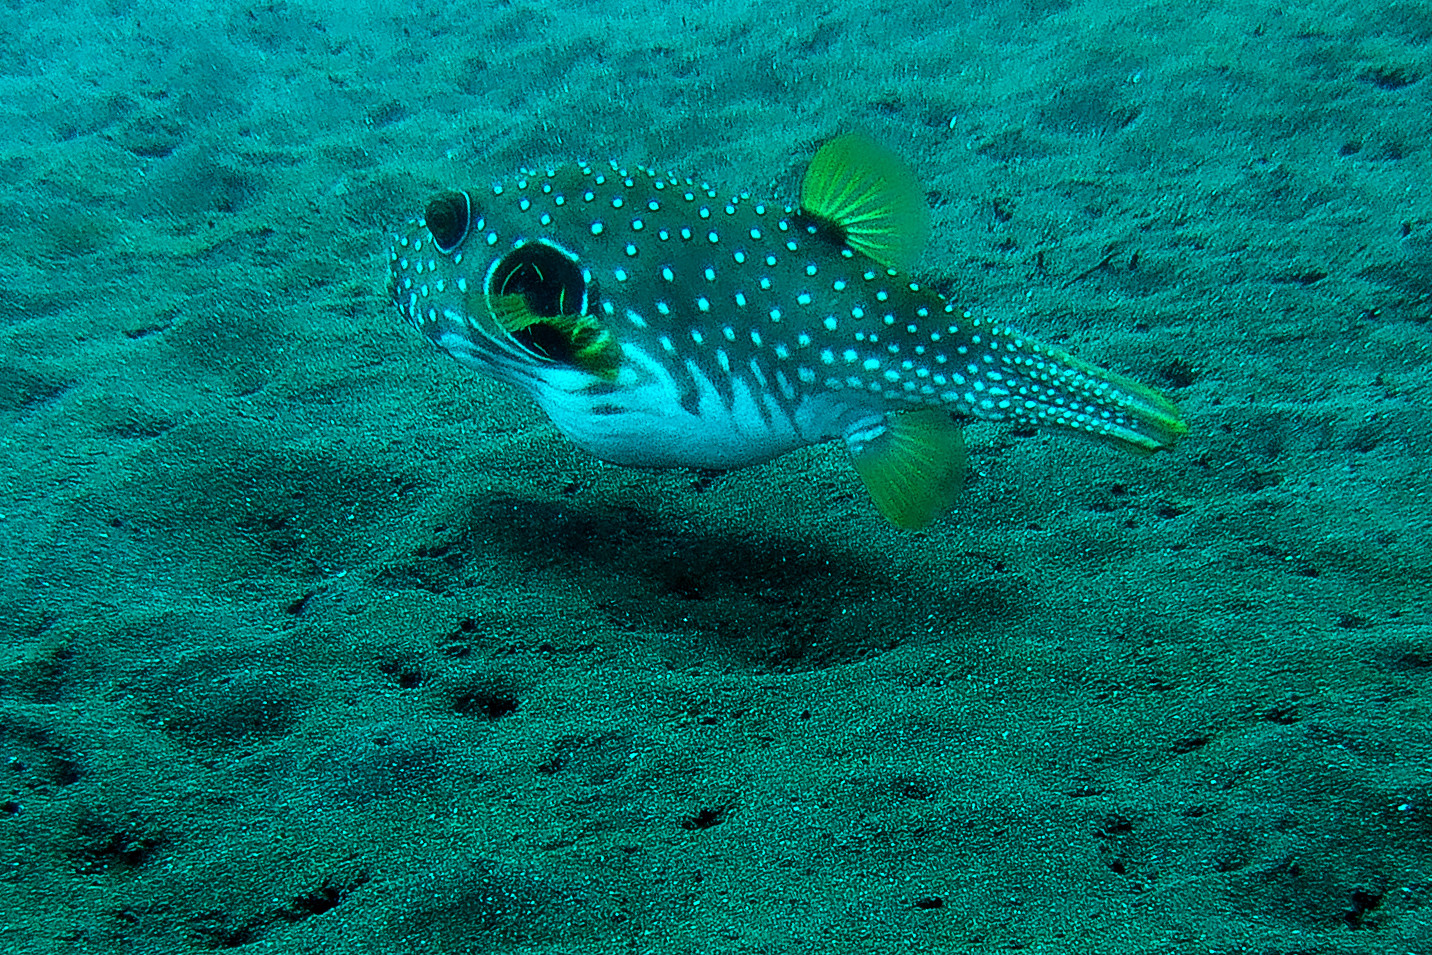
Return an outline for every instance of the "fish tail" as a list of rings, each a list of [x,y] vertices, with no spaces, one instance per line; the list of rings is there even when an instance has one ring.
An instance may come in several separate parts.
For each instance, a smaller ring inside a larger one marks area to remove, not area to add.
[[[1170,449],[1188,432],[1188,427],[1176,405],[1159,392],[1112,371],[1086,363],[1056,349],[1045,347],[1045,355],[1055,367],[1052,375],[1054,391],[1064,399],[1054,408],[1046,407],[1042,422],[1087,439],[1139,456]]]

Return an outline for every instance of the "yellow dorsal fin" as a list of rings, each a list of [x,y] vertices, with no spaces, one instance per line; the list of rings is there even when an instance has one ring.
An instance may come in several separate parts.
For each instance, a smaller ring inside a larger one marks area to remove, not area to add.
[[[967,469],[967,458],[961,430],[944,409],[922,409],[886,417],[884,430],[872,436],[867,432],[846,435],[853,463],[880,513],[895,526],[904,530],[918,530],[929,524],[951,506],[961,491]]]
[[[806,171],[801,190],[802,210],[840,230],[847,245],[888,268],[910,269],[922,251],[930,232],[929,213],[919,182],[911,169],[898,155],[866,135],[851,133],[836,137],[819,148]]]

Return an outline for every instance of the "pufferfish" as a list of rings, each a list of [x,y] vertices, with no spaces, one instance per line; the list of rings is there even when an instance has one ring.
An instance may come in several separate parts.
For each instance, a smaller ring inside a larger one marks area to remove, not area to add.
[[[442,351],[468,367],[527,390],[563,435],[600,459],[626,466],[727,470],[757,464],[804,446],[842,439],[878,510],[898,528],[920,529],[951,507],[968,468],[960,422],[982,418],[1077,435],[1141,455],[1172,447],[1187,430],[1177,408],[1157,392],[952,304],[908,273],[929,234],[929,213],[917,179],[900,157],[861,134],[846,134],[821,145],[807,167],[795,207],[721,193],[687,178],[641,167],[578,162],[525,171],[487,189],[451,189],[438,193],[392,242],[389,290],[400,313]]]

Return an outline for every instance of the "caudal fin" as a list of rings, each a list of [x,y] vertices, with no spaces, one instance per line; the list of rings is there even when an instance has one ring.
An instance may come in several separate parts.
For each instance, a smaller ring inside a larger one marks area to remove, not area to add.
[[[1157,391],[1109,370],[1083,362],[1056,349],[1046,348],[1044,352],[1056,369],[1048,376],[1065,400],[1045,410],[1042,423],[1139,456],[1172,448],[1189,430],[1177,406]]]

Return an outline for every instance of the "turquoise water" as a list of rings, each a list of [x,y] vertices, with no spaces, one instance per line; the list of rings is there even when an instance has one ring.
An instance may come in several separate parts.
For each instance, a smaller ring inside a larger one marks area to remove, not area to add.
[[[0,224],[9,236],[0,313],[0,760],[0,948],[7,952],[643,953],[840,952],[1432,952],[1432,665],[1426,460],[1432,449],[1432,5],[1183,6],[1164,4],[483,4],[12,4],[0,50]],[[618,469],[575,451],[524,397],[439,357],[387,302],[387,236],[441,187],[488,184],[516,168],[576,157],[650,164],[786,202],[816,144],[847,128],[869,132],[909,159],[928,191],[935,229],[919,272],[949,296],[1171,395],[1192,429],[1178,449],[1143,462],[1067,440],[983,424],[968,429],[973,477],[953,513],[917,535],[883,523],[837,445],[725,475]]]

